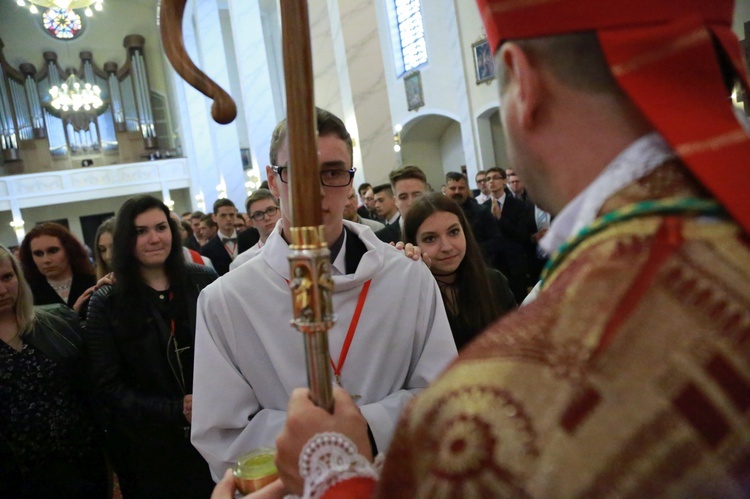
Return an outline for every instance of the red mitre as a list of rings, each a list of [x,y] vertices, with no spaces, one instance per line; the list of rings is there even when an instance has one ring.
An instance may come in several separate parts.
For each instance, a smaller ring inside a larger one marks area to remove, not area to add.
[[[693,174],[724,206],[746,231],[750,234],[750,137],[735,117],[722,77],[714,42],[721,46],[740,77],[746,91],[750,90],[740,44],[731,27],[734,0],[477,0],[491,48],[496,51],[502,41],[546,36],[584,31],[596,31],[611,70],[624,91],[669,143]]]

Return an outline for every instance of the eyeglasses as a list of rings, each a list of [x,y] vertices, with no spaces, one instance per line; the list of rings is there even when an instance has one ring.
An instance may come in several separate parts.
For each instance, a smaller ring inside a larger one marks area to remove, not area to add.
[[[483,178],[485,179],[477,180],[476,179],[476,183],[479,184],[483,184],[489,181],[487,180],[489,179]]]
[[[256,211],[250,214],[251,218],[256,221],[261,221],[267,216],[272,217],[278,212],[279,208],[276,206],[272,206],[263,211]]]
[[[354,168],[348,170],[336,169],[328,169],[320,171],[320,181],[323,186],[330,187],[344,187],[350,185],[356,169]],[[274,172],[278,174],[283,183],[288,183],[288,167],[272,165],[271,167]]]
[[[506,178],[498,175],[494,175],[496,176],[490,176],[486,177],[485,181],[502,180],[503,180]]]

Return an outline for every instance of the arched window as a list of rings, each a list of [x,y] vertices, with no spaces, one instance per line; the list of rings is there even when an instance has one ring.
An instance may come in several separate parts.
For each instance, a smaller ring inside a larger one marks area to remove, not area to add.
[[[428,60],[420,0],[388,0],[394,52],[394,58],[397,74],[400,76],[426,63]]]

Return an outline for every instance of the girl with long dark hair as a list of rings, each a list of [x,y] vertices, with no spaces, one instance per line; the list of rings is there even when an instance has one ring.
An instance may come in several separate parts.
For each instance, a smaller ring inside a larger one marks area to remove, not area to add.
[[[86,337],[98,399],[104,410],[103,418],[108,432],[108,451],[119,480],[124,497],[209,497],[213,484],[207,464],[190,443],[194,335],[196,303],[200,290],[216,279],[215,271],[206,267],[185,263],[177,224],[170,218],[168,208],[157,198],[145,195],[132,198],[125,202],[117,214],[113,246],[113,264],[115,284],[104,286],[94,294],[90,303]]]
[[[419,246],[431,259],[431,271],[439,285],[456,345],[459,350],[488,325],[503,314],[515,308],[516,304],[506,278],[498,271],[486,266],[479,246],[472,234],[467,220],[460,206],[455,202],[441,193],[430,193],[422,196],[412,204],[404,221],[403,234],[404,242]]]

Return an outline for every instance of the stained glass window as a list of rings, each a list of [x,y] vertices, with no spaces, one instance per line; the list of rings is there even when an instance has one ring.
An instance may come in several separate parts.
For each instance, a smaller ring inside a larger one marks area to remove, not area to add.
[[[428,59],[427,55],[424,28],[421,10],[420,0],[393,0],[393,6],[392,13],[398,33],[399,56],[395,57],[398,73],[402,74],[418,67],[426,63]]]
[[[46,10],[43,14],[43,25],[45,29],[50,35],[60,39],[72,39],[79,35],[82,29],[82,20],[80,16],[71,9],[53,7]]]

